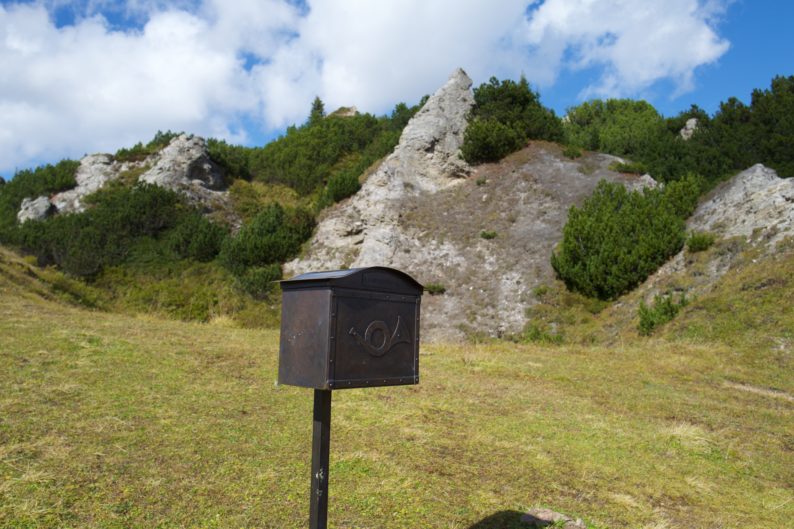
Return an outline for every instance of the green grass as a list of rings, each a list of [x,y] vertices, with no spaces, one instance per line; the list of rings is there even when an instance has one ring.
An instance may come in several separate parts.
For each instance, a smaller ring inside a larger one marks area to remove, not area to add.
[[[790,353],[744,344],[653,339],[611,347],[521,344],[423,345],[419,386],[338,391],[334,394],[330,479],[330,527],[518,529],[519,512],[533,506],[548,506],[601,528],[734,527],[786,527],[794,514],[794,420],[794,385]],[[0,496],[0,528],[55,527],[137,528],[162,527],[297,528],[307,525],[312,392],[276,384],[278,331],[241,329],[143,316],[131,317],[67,305],[0,267]]]

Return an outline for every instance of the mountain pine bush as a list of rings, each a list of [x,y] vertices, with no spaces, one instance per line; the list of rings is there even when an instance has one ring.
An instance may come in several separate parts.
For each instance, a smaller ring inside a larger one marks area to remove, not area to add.
[[[524,76],[517,82],[510,80],[500,81],[493,76],[489,81],[474,89],[475,104],[464,137],[462,152],[464,159],[470,163],[479,163],[496,161],[524,146],[528,140],[537,139],[552,141],[561,141],[563,136],[562,124],[553,112],[540,104],[538,93],[532,90]]]
[[[686,213],[688,204],[679,197],[658,189],[646,189],[642,192],[626,190],[623,185],[601,181],[581,208],[571,207],[568,219],[563,231],[563,240],[551,259],[551,263],[558,277],[564,281],[569,290],[605,300],[614,299],[634,288],[671,256],[681,250],[685,237],[685,223],[680,213]]]

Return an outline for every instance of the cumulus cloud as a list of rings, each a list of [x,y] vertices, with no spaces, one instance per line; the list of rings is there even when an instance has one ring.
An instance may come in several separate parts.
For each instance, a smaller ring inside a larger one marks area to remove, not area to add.
[[[712,0],[704,3],[693,0],[668,0],[660,2],[637,0],[547,0],[535,10],[526,22],[524,34],[530,47],[529,60],[542,65],[547,83],[552,81],[564,67],[574,70],[597,67],[603,70],[597,83],[583,88],[582,96],[606,96],[633,95],[663,78],[676,83],[678,94],[692,89],[694,72],[697,67],[715,61],[727,51],[729,43],[717,35],[713,26],[717,16],[722,13],[725,5]]]
[[[598,81],[582,89],[582,95],[632,95],[662,80],[672,80],[681,92],[691,89],[696,68],[719,59],[729,45],[716,34],[715,21],[728,1],[668,0],[496,0],[486,3],[476,0],[310,0],[303,2],[280,0],[131,0],[124,2],[104,0],[43,0],[39,2],[0,5],[0,172],[95,151],[110,151],[151,137],[157,129],[183,130],[243,142],[305,119],[313,96],[320,95],[328,109],[354,104],[361,110],[383,114],[399,101],[414,102],[439,87],[454,68],[462,65],[478,83],[493,75],[515,78],[522,73],[542,88],[551,86],[563,70],[595,69]],[[66,24],[56,22],[56,14],[66,10],[72,15]]]

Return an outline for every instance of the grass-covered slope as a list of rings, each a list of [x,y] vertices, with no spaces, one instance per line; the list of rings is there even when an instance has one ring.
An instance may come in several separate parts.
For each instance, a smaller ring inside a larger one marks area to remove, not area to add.
[[[419,386],[335,392],[330,477],[330,519],[334,527],[518,529],[520,511],[537,504],[583,518],[593,527],[785,527],[793,513],[794,380],[789,355],[740,340],[734,344],[650,340],[614,347],[489,345],[425,346],[421,359],[422,382]],[[307,520],[311,415],[311,391],[276,385],[278,333],[106,313],[68,305],[34,292],[5,260],[0,287],[0,527],[269,527],[278,529],[304,527]]]

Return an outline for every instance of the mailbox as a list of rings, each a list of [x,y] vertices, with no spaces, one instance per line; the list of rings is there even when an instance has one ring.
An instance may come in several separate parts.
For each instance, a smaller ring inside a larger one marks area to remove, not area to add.
[[[408,384],[418,384],[420,299],[424,287],[408,275],[400,271],[384,267],[372,267],[344,270],[306,273],[281,282],[282,294],[282,315],[278,383],[324,390]]]

